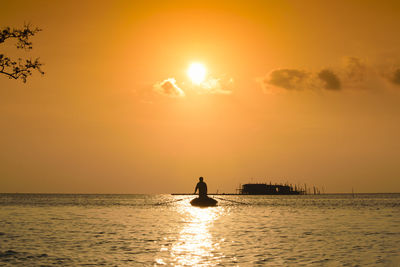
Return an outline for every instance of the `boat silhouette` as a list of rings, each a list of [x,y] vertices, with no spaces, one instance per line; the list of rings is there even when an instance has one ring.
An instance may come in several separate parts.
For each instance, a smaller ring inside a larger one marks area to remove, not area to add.
[[[218,202],[218,201],[214,199],[207,196],[205,197],[198,197],[191,200],[190,203],[192,206],[203,207],[207,207],[216,206]]]

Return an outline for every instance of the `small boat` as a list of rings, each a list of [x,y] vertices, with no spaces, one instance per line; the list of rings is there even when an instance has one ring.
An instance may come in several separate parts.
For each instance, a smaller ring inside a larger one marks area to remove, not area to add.
[[[208,197],[204,197],[200,198],[199,197],[190,201],[190,203],[192,206],[205,207],[216,206],[218,202],[218,201],[212,198]]]

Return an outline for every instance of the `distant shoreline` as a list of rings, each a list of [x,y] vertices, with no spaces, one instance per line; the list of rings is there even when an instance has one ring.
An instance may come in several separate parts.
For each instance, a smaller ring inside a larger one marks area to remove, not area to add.
[[[18,195],[16,194],[23,195],[23,194],[30,195],[169,195],[178,196],[191,195],[193,196],[198,194],[188,193],[46,193],[14,192],[13,193],[9,192],[2,192],[0,195]],[[350,192],[346,193],[329,193],[319,194],[291,195],[294,196],[301,196],[334,195],[369,195],[373,194],[377,195],[382,194],[400,194],[400,192],[394,192],[362,193],[355,193]],[[270,195],[256,195],[246,194],[226,193],[211,193],[207,195],[221,195],[244,196],[291,196],[289,195],[272,194]]]

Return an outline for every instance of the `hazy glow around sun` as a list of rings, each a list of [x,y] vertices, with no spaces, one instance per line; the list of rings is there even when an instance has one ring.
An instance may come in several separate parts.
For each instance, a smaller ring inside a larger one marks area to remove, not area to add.
[[[189,77],[193,83],[198,85],[202,83],[205,79],[206,77],[207,71],[204,65],[196,62],[197,63],[192,63],[189,67],[187,73]]]

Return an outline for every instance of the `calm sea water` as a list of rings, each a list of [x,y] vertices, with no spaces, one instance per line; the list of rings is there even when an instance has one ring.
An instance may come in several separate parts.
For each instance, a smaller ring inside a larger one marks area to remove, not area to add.
[[[315,196],[217,196],[220,206],[209,208],[197,208],[189,205],[190,196],[150,195],[70,195],[48,194],[0,194],[0,266],[81,266],[85,265],[128,266],[174,265],[181,266],[391,266],[400,266],[400,194],[323,195]]]

